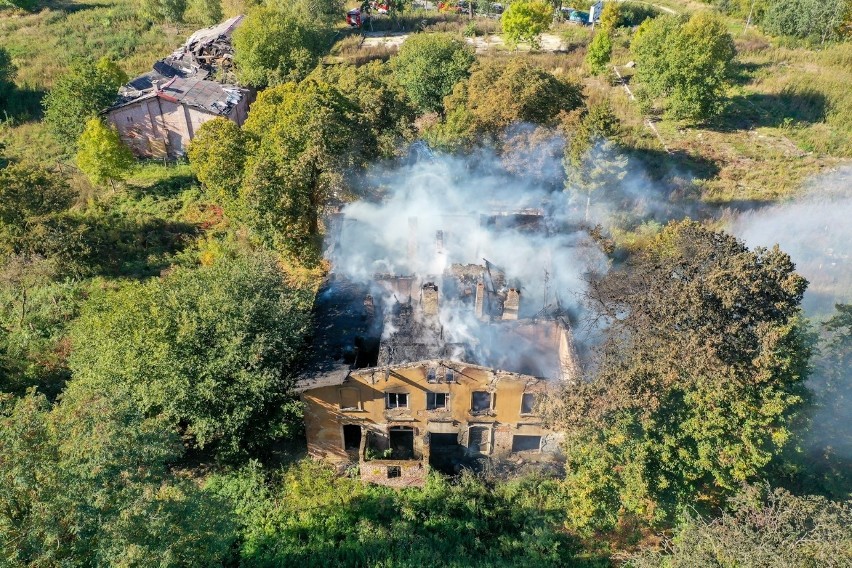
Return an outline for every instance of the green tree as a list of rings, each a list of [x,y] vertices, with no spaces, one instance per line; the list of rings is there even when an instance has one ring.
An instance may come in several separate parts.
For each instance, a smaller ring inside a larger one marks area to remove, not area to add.
[[[579,84],[561,79],[521,58],[512,58],[508,63],[494,62],[485,62],[476,67],[467,82],[465,104],[479,130],[497,132],[516,122],[526,122],[539,125],[553,126],[561,112],[574,110],[583,104],[582,88]]]
[[[62,178],[44,169],[24,163],[16,163],[0,170],[0,247],[8,254],[31,254],[37,251],[37,242],[45,233],[59,214],[67,210],[73,204],[74,194]]]
[[[534,50],[538,48],[540,35],[549,28],[553,18],[553,8],[549,3],[542,0],[519,0],[511,3],[503,14],[501,19],[503,31],[508,43],[514,45],[520,42],[528,42]]]
[[[393,60],[392,68],[398,82],[403,88],[412,102],[423,112],[441,112],[443,98],[451,93],[455,84],[469,75],[469,70],[475,58],[473,50],[462,38],[444,33],[427,34],[412,35],[401,47],[398,54]]]
[[[100,118],[92,118],[87,123],[77,145],[78,149],[75,160],[80,170],[84,172],[92,183],[100,185],[108,181],[112,184],[116,181],[124,179],[135,162],[132,152],[122,142],[116,129],[112,126],[107,126]]]
[[[505,568],[522,566],[552,568],[578,565],[581,550],[576,541],[560,526],[559,501],[564,492],[559,481],[530,477],[502,483],[488,484],[467,472],[452,482],[439,475],[430,475],[425,488],[412,491],[398,491],[390,488],[365,485],[356,479],[338,475],[329,465],[310,460],[304,460],[278,473],[274,484],[267,483],[263,471],[255,463],[230,474],[216,476],[210,483],[211,490],[230,500],[241,521],[241,536],[238,554],[242,565],[287,566],[388,566],[412,568],[430,565]],[[453,558],[447,562],[435,559]]]
[[[216,118],[205,123],[199,128],[188,150],[188,155],[193,172],[204,187],[210,197],[217,203],[232,211],[238,206],[236,202],[241,184],[247,153],[247,138],[240,128],[232,121],[222,118]]]
[[[67,366],[67,346],[65,339],[69,322],[76,316],[85,293],[85,286],[75,281],[57,281],[62,267],[53,259],[40,256],[8,255],[0,267],[0,391],[23,395],[30,386],[53,399],[57,396],[70,376]]]
[[[620,24],[622,17],[620,3],[615,1],[609,1],[604,3],[603,9],[600,15],[599,26],[602,30],[604,30],[611,35]]]
[[[835,40],[842,37],[844,21],[852,14],[852,4],[847,0],[768,0],[761,22],[764,30],[773,35],[783,35],[809,39],[823,43],[828,40]]]
[[[233,538],[233,529],[228,512],[217,498],[199,489],[193,481],[183,481],[169,474],[168,465],[182,454],[179,439],[161,418],[145,416],[127,398],[108,399],[99,395],[82,398],[69,397],[53,409],[42,395],[30,393],[18,401],[0,394],[0,503],[0,545],[9,566],[103,566],[117,563],[131,567],[151,566],[152,561],[165,565],[214,565],[223,562]]]
[[[143,413],[160,413],[176,428],[179,424],[197,448],[210,448],[222,460],[261,448],[296,428],[300,418],[292,418],[297,406],[290,392],[293,368],[307,327],[309,303],[305,293],[287,286],[274,258],[259,253],[222,257],[209,266],[192,269],[179,267],[166,277],[143,283],[131,283],[117,291],[90,299],[71,331],[73,349],[69,364],[75,377],[68,389],[75,392],[107,393],[118,392]]]
[[[416,110],[404,91],[390,72],[390,64],[379,61],[373,61],[361,66],[346,65],[318,66],[307,79],[334,86],[357,110],[352,120],[363,123],[358,130],[364,134],[359,142],[360,152],[364,160],[370,160],[378,157],[389,158],[398,154],[415,135],[413,123],[417,115]]]
[[[40,6],[39,0],[4,0],[5,4],[27,11],[32,12],[36,11]],[[0,3],[0,7],[4,6]]]
[[[698,566],[794,566],[802,568],[814,568],[845,565],[849,562],[852,543],[849,528],[852,524],[852,503],[834,502],[816,496],[796,496],[778,488],[770,492],[761,487],[749,486],[735,500],[732,510],[715,519],[708,519],[689,513],[672,539],[667,539],[664,548],[666,553],[644,551],[630,559],[626,565],[632,568],[684,568]]]
[[[595,75],[599,75],[606,71],[607,66],[610,61],[612,50],[612,43],[609,31],[605,28],[601,27],[592,40],[588,49],[585,61],[590,71]],[[613,4],[610,1],[607,5]]]
[[[0,46],[0,111],[9,107],[10,98],[14,89],[14,78],[16,73],[16,69],[7,50]]]
[[[582,527],[612,527],[621,515],[634,515],[651,522],[670,519],[685,507],[698,503],[710,506],[734,491],[740,483],[759,478],[790,437],[790,423],[803,399],[812,339],[800,319],[800,304],[807,282],[795,273],[791,258],[777,249],[752,251],[733,237],[687,221],[669,224],[646,249],[634,256],[628,265],[590,283],[590,300],[596,312],[609,323],[606,341],[601,347],[594,380],[566,389],[552,416],[567,429],[566,456],[567,484],[572,488],[568,508],[569,520]]]
[[[785,456],[786,461],[780,464],[773,476],[779,483],[801,492],[816,493],[834,499],[845,499],[852,495],[852,433],[847,427],[852,389],[852,304],[837,304],[835,313],[820,327],[821,334],[818,352],[813,361],[813,372],[808,382],[810,403],[797,427],[797,439]]]
[[[143,16],[157,22],[163,22],[178,23],[183,22],[184,16],[187,9],[187,0],[141,0],[140,9]]]
[[[620,151],[617,140],[620,130],[620,122],[614,114],[608,100],[591,106],[582,112],[569,114],[565,117],[561,126],[566,142],[564,149],[563,165],[566,173],[565,190],[576,198],[585,198],[585,219],[589,222],[592,201],[610,194],[619,187],[618,183],[626,177],[628,160]]]
[[[129,78],[126,72],[124,72],[116,62],[103,55],[95,64],[95,70],[103,82],[109,85],[116,85],[120,86],[128,82]]]
[[[459,127],[455,135],[458,143],[463,147],[476,143],[485,135],[495,138],[502,134],[511,124],[526,123],[544,126],[554,126],[561,112],[570,111],[581,106],[583,101],[582,87],[576,83],[561,79],[521,58],[513,58],[507,62],[489,61],[479,63],[473,68],[470,78],[457,84],[452,95],[445,99],[446,118],[443,124],[445,136],[449,136],[448,125],[453,124],[453,128]]]
[[[102,110],[109,107],[116,99],[118,88],[128,80],[126,74],[122,73],[108,59],[103,59],[98,62],[84,61],[77,62],[64,74],[60,76],[54,86],[45,97],[43,103],[45,111],[44,120],[50,130],[68,150],[73,150],[88,120]]]
[[[685,24],[673,16],[665,16],[645,21],[636,32],[632,45],[637,64],[636,77],[642,88],[639,94],[648,98],[664,97],[667,114],[675,118],[701,122],[723,112],[730,69],[735,53],[734,43],[725,25],[718,16],[707,12],[695,13]]]
[[[243,129],[254,141],[246,166],[240,195],[248,223],[275,248],[286,251],[306,263],[313,264],[318,260],[319,212],[329,192],[340,184],[343,171],[355,165],[356,145],[362,135],[358,130],[358,109],[337,90],[326,84],[310,80],[300,84],[290,83],[269,89],[260,94]]]
[[[252,9],[233,35],[233,42],[235,53],[234,60],[241,83],[260,88],[303,79],[316,65],[320,55],[324,53],[332,40],[321,21],[307,20],[297,7],[286,3],[276,8],[260,7]]]

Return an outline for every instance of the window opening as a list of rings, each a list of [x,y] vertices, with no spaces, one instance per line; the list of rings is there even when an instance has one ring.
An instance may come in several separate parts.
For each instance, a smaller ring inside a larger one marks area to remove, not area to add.
[[[408,408],[408,393],[386,393],[386,409],[404,408]]]
[[[448,405],[448,401],[449,395],[446,393],[439,393],[427,392],[427,410],[446,409]]]
[[[491,409],[491,393],[484,391],[475,391],[472,393],[471,406],[471,410],[475,412],[486,411]]]
[[[534,413],[536,398],[534,394],[530,393],[526,393],[522,395],[521,414],[530,414]]]
[[[391,459],[414,459],[414,433],[413,428],[407,427],[394,427],[389,430],[389,435],[391,454]]]
[[[360,449],[362,433],[360,425],[348,424],[343,426],[344,450],[348,451]]]
[[[397,478],[401,477],[401,466],[387,466],[387,479]]]
[[[539,451],[541,444],[541,436],[521,435],[514,435],[512,443],[512,452],[533,451]]]

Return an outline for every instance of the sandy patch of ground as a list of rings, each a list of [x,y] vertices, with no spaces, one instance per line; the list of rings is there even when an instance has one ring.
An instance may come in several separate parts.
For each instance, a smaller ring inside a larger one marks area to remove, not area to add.
[[[402,33],[366,32],[364,36],[362,47],[400,47],[410,34]],[[506,44],[501,35],[487,35],[467,38],[467,42],[473,46],[478,54],[493,49],[507,48]],[[540,52],[556,52],[564,50],[564,45],[559,35],[544,33],[540,39]],[[521,45],[520,50],[527,51],[529,46]]]

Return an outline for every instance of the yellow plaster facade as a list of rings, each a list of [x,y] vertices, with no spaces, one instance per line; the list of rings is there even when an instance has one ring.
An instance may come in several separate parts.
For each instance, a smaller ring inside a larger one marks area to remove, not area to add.
[[[517,454],[532,461],[557,459],[560,435],[543,427],[541,419],[535,412],[537,398],[552,384],[544,379],[451,361],[430,360],[395,366],[353,370],[343,382],[312,387],[302,392],[308,448],[310,455],[342,465],[354,462],[368,463],[373,470],[384,462],[389,466],[400,465],[410,468],[412,460],[428,465],[435,450],[452,446],[468,455],[504,458]],[[418,484],[409,480],[404,484]],[[378,470],[380,478],[384,469]]]

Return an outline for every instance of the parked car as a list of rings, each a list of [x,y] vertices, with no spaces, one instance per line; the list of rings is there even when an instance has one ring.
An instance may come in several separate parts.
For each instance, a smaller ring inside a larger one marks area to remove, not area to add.
[[[361,10],[356,8],[347,12],[346,17],[346,23],[351,27],[360,28],[364,22],[369,19],[369,15],[366,15],[363,19],[362,17]]]
[[[568,17],[568,21],[574,23],[578,23],[586,26],[589,22],[589,13],[573,9],[569,11]]]

